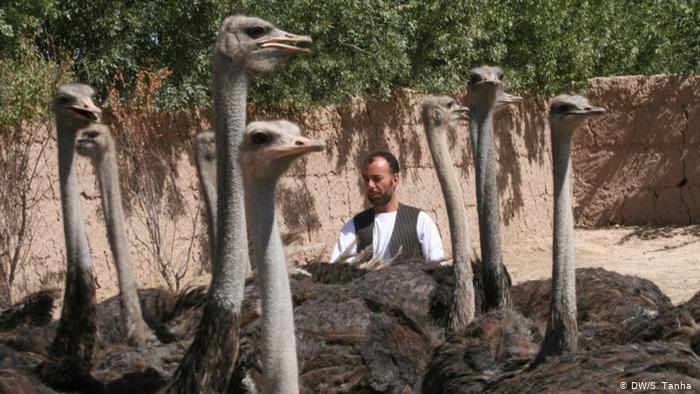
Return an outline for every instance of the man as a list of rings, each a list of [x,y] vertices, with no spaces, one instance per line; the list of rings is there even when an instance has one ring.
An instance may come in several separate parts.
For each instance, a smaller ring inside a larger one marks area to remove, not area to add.
[[[353,254],[363,250],[368,246],[372,246],[373,256],[387,260],[397,255],[401,249],[401,257],[416,257],[434,261],[444,261],[444,251],[440,236],[436,226],[427,213],[416,208],[399,203],[396,189],[400,182],[400,170],[398,161],[394,155],[386,151],[377,151],[369,154],[362,164],[362,177],[367,197],[372,207],[356,215],[343,226],[330,259],[334,263],[339,257],[349,251]]]

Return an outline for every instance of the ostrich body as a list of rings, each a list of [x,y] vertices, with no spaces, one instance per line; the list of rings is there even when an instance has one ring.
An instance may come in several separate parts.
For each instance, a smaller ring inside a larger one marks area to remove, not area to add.
[[[570,163],[571,141],[574,133],[589,117],[606,114],[604,108],[591,106],[584,97],[578,96],[560,95],[553,100],[550,106],[549,118],[552,143],[554,187],[553,261],[552,284],[550,303],[550,311],[544,340],[538,357],[538,361],[552,355],[560,355],[576,351],[578,334],[576,305],[574,223],[571,201],[570,176]]]
[[[225,388],[237,355],[239,322],[246,273],[249,266],[242,180],[240,172],[238,151],[245,127],[246,101],[249,82],[257,75],[268,73],[293,54],[309,52],[308,50],[292,46],[293,42],[311,42],[309,37],[290,34],[261,19],[237,15],[225,19],[214,46],[212,57],[213,92],[217,155],[217,236],[210,287],[198,333],[174,375],[169,391],[186,393],[197,392],[222,392]]]
[[[469,89],[470,129],[475,160],[477,207],[479,226],[483,277],[484,283],[484,302],[485,310],[509,308],[511,304],[508,279],[502,261],[500,226],[499,203],[496,178],[496,168],[493,126],[493,118],[499,93],[502,88],[503,73],[499,67],[484,66],[470,70]]]
[[[83,367],[89,367],[91,360],[97,330],[96,315],[96,297],[92,263],[84,225],[84,220],[78,192],[74,157],[75,153],[75,135],[77,130],[98,121],[101,110],[94,105],[92,98],[94,91],[90,86],[81,84],[67,84],[59,88],[53,103],[53,107],[56,117],[60,187],[67,262],[66,282],[62,313],[50,351],[52,355],[60,357],[66,356]]]
[[[41,327],[45,326],[51,322],[55,301],[61,294],[60,289],[46,289],[28,295],[22,300],[5,309],[0,310],[0,332],[5,332],[18,329],[20,327]]]
[[[575,289],[576,293],[577,324],[579,328],[578,343],[579,350],[590,350],[604,346],[638,342],[644,340],[662,339],[657,322],[667,310],[676,310],[669,298],[651,281],[635,276],[621,274],[601,268],[577,268],[575,273],[576,279]],[[551,278],[523,282],[511,287],[514,308],[525,316],[536,321],[547,322],[549,315],[551,292]]]
[[[466,211],[462,192],[449,153],[447,138],[448,131],[467,115],[468,109],[458,105],[451,97],[430,97],[421,104],[421,115],[438,177],[444,196],[448,217],[452,247],[453,264],[455,276],[455,284],[453,301],[449,321],[449,331],[460,331],[474,319],[475,307],[473,276],[469,253],[469,238]]]
[[[216,248],[216,214],[217,210],[216,177],[216,157],[215,132],[207,130],[200,133],[193,139],[196,166],[199,182],[205,205],[209,235],[210,247],[210,253],[212,256]]]
[[[132,346],[141,347],[156,339],[143,318],[134,278],[126,233],[119,180],[114,142],[108,127],[102,124],[94,124],[80,131],[76,140],[76,153],[90,158],[95,168],[101,193],[102,205],[107,227],[107,232],[115,263],[119,285],[119,297],[121,321],[127,341]]]
[[[269,122],[253,122],[247,128],[241,148],[241,164],[244,178],[247,216],[251,230],[254,232],[255,255],[258,283],[260,289],[262,305],[262,353],[264,388],[267,393],[298,393],[298,374],[292,301],[283,245],[278,228],[275,212],[276,190],[278,179],[295,158],[312,151],[322,150],[324,146],[323,142],[309,140],[300,136],[299,126],[287,121],[273,121]]]
[[[493,379],[485,385],[484,391],[503,393],[531,393],[618,392],[621,382],[656,382],[656,388],[649,386],[643,393],[672,388],[663,386],[661,382],[685,383],[684,390],[700,388],[700,358],[684,345],[660,342],[649,343],[609,346],[585,352],[575,353],[555,358],[535,368],[510,376],[502,376],[497,379]]]

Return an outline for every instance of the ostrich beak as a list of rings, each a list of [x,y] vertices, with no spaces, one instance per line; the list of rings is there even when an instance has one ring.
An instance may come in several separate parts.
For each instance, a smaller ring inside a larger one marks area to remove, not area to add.
[[[607,114],[607,110],[603,107],[589,106],[584,107],[576,109],[569,113],[573,115],[592,116],[602,116]]]
[[[523,102],[523,98],[522,97],[503,92],[498,98],[498,101],[504,103],[508,104],[511,103],[519,103]]]
[[[494,85],[498,86],[502,85],[502,82],[498,80],[490,79],[484,79],[480,81],[479,81],[474,84],[474,86],[489,85]]]
[[[295,138],[293,142],[282,146],[271,148],[271,153],[274,158],[279,158],[293,156],[299,156],[316,151],[321,151],[325,149],[325,142],[318,140],[313,140],[300,136]]]
[[[69,112],[79,117],[88,119],[94,122],[100,121],[100,116],[102,112],[90,99],[79,100],[76,104],[70,105],[65,107]]]
[[[310,49],[298,47],[292,44],[299,43],[312,43],[312,39],[308,36],[298,35],[282,31],[282,35],[277,37],[269,38],[261,41],[258,45],[262,48],[278,48],[290,55],[299,54],[306,54],[310,53]]]
[[[457,116],[459,118],[465,120],[469,119],[469,114],[470,112],[468,107],[460,106],[454,106],[452,110]]]

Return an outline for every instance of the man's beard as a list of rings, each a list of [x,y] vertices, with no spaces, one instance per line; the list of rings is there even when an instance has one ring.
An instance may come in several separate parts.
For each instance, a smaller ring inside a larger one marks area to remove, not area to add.
[[[394,190],[393,188],[388,188],[384,193],[378,196],[372,197],[368,196],[368,199],[373,206],[383,206],[387,204],[391,200],[393,196]]]

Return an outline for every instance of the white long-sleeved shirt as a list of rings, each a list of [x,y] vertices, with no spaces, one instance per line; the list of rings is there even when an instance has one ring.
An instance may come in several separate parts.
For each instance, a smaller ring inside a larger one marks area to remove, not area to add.
[[[437,227],[427,213],[421,211],[418,215],[416,229],[418,239],[420,243],[423,255],[427,260],[436,261],[444,261],[444,251],[440,235]],[[389,247],[389,243],[392,235],[397,215],[397,211],[391,212],[375,214],[373,230],[373,255],[386,260],[391,258]],[[331,256],[331,262],[335,262],[342,253],[349,249],[352,254],[357,253],[356,246],[356,233],[353,219],[351,218],[342,228],[335,247]]]

